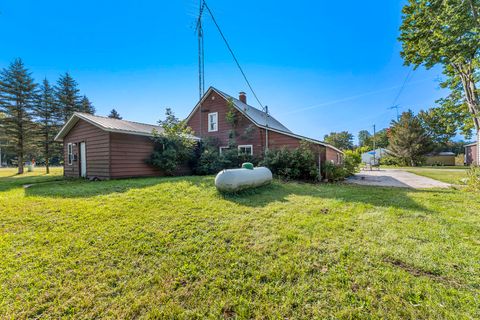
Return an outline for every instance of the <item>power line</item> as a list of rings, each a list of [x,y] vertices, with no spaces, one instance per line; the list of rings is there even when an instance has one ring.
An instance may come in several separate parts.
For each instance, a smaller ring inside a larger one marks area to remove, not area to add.
[[[214,23],[220,34],[233,58],[243,77],[253,95],[264,112],[266,110],[265,109],[263,105],[260,101],[241,66],[233,51],[228,42],[220,27],[215,18],[211,10],[205,1],[203,1],[203,6],[206,8],[210,15]]]
[[[396,109],[397,113],[397,121],[399,116],[398,112],[399,106],[397,103],[397,102],[403,91],[409,79],[412,72],[412,69],[409,69],[409,71],[406,76],[398,92],[389,109]]]

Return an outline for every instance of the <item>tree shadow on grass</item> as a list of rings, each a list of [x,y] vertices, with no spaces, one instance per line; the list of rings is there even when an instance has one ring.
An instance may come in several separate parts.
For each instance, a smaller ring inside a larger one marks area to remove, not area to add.
[[[32,176],[27,175],[25,176],[14,174],[8,176],[4,176],[0,177],[0,192],[2,192],[21,187],[27,185],[35,184],[48,183],[54,181],[63,181],[63,176],[55,175],[49,175],[45,174],[36,175]]]
[[[343,201],[347,203],[361,203],[384,207],[390,207],[427,212],[431,211],[412,198],[412,194],[425,193],[431,193],[440,194],[453,192],[452,190],[446,189],[417,190],[408,188],[365,186],[340,183],[326,184],[286,183],[282,182],[275,182],[272,184],[261,188],[243,191],[235,194],[223,194],[224,199],[242,205],[252,207],[262,207],[276,201],[287,202],[290,196],[302,196]]]
[[[97,181],[91,181],[80,179],[66,179],[49,183],[43,183],[35,184],[25,189],[26,196],[39,197],[74,198],[86,198],[111,194],[116,193],[124,193],[132,189],[139,189],[146,188],[165,183],[186,182],[193,185],[203,185],[212,178],[204,177],[152,177],[148,178],[137,178]]]
[[[453,190],[416,190],[404,188],[382,187],[377,187],[343,184],[325,184],[289,183],[274,181],[271,185],[244,191],[234,194],[218,194],[219,199],[223,199],[230,202],[249,207],[264,207],[275,202],[289,202],[292,196],[302,196],[316,198],[339,200],[348,203],[361,203],[384,207],[391,207],[428,212],[429,210],[414,200],[411,194],[420,193],[451,193]],[[214,180],[212,176],[203,177],[199,176],[190,176],[188,177],[172,177],[140,178],[92,182],[78,179],[35,184],[25,189],[26,196],[39,197],[80,198],[86,198],[117,193],[124,193],[132,189],[142,189],[166,183],[184,183],[197,186],[202,190],[214,189]],[[192,194],[188,196],[194,197],[203,195]]]

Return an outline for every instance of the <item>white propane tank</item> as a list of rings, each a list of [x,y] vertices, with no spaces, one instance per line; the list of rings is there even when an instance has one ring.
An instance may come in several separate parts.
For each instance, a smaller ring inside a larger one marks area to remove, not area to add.
[[[220,171],[217,175],[215,179],[215,185],[218,190],[222,192],[235,192],[246,189],[251,188],[262,186],[268,184],[272,181],[272,173],[268,168],[264,167],[255,167],[257,168],[249,169],[244,168],[236,169],[228,169]]]

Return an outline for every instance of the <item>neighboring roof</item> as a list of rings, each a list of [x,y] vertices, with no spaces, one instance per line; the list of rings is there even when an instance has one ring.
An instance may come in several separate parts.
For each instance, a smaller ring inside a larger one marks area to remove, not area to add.
[[[272,116],[256,108],[244,103],[238,99],[231,96],[213,87],[210,87],[190,113],[186,120],[188,121],[193,115],[196,110],[211,92],[214,91],[228,101],[231,99],[235,108],[253,122],[256,126],[293,137],[311,142],[317,144],[323,145],[343,154],[341,150],[331,145],[321,141],[296,134],[291,131]]]
[[[385,153],[391,153],[391,151],[385,148],[378,148],[374,150],[370,150],[366,152],[362,153],[362,155],[369,155]]]
[[[477,144],[477,142],[475,142],[465,145],[463,146],[465,147],[469,147],[478,145]]]
[[[452,152],[440,152],[436,154],[439,156],[455,156],[456,154]]]
[[[97,116],[86,113],[75,112],[62,128],[55,138],[55,141],[61,141],[75,125],[80,119],[85,121],[105,131],[119,133],[147,136],[152,136],[153,129],[160,133],[164,131],[161,126],[142,123],[110,118],[101,116]],[[199,138],[191,136],[195,139],[199,139]]]

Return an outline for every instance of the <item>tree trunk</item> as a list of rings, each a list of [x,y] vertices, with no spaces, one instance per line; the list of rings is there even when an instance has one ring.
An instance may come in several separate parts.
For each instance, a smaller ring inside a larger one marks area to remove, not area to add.
[[[480,130],[480,102],[477,95],[477,91],[474,78],[473,69],[470,65],[464,66],[460,64],[453,64],[453,66],[461,80],[465,95],[465,101],[472,116],[474,123],[476,131]]]
[[[18,155],[18,174],[23,174],[24,172],[24,168],[23,164],[24,160],[23,154],[21,151]]]
[[[49,138],[48,131],[47,131],[45,136],[45,158],[46,170],[46,174],[48,174],[50,173],[49,162],[50,151],[49,148]]]

